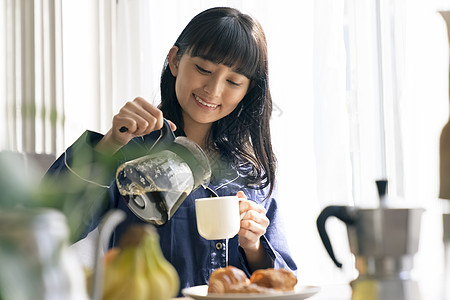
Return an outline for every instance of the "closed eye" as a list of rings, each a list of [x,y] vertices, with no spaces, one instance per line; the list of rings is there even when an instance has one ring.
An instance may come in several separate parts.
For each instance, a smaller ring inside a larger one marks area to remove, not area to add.
[[[209,74],[211,74],[211,71],[209,71],[203,68],[196,64],[195,65],[197,69],[200,73]]]
[[[241,86],[241,84],[239,83],[233,82],[235,81],[228,80],[229,83],[235,86]]]

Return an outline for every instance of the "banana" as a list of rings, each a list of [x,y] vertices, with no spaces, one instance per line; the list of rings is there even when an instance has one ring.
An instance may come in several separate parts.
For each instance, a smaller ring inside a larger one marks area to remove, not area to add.
[[[161,250],[159,242],[159,237],[152,225],[136,225],[131,227],[120,242],[120,251],[111,259],[106,262],[104,275],[103,298],[105,300],[125,299],[136,300],[166,300],[176,296],[179,290],[179,278],[175,269],[164,257]]]

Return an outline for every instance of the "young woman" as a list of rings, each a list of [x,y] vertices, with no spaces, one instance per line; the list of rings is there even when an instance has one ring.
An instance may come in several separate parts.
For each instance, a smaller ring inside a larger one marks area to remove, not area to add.
[[[113,119],[112,128],[104,135],[88,131],[58,159],[49,171],[47,177],[53,179],[67,175],[71,186],[88,185],[90,190],[83,193],[83,197],[106,199],[84,213],[84,221],[80,227],[80,232],[87,232],[96,226],[100,217],[109,209],[118,208],[126,212],[127,218],[115,231],[111,246],[116,244],[129,224],[143,222],[128,209],[114,182],[115,170],[121,163],[146,154],[135,149],[150,147],[155,139],[151,133],[162,128],[164,118],[171,121],[171,126],[177,136],[183,135],[200,145],[209,157],[212,168],[212,179],[207,189],[199,188],[188,196],[170,220],[162,226],[157,226],[163,253],[177,270],[182,288],[206,284],[212,271],[225,265],[226,250],[224,241],[209,241],[202,238],[196,230],[194,199],[212,196],[211,189],[220,196],[233,195],[248,199],[240,202],[240,212],[244,213],[239,234],[228,242],[229,264],[242,269],[249,275],[256,269],[272,267],[296,270],[296,266],[289,253],[274,195],[275,188],[276,161],[271,145],[269,121],[272,109],[272,101],[268,84],[268,68],[266,40],[259,22],[233,8],[212,8],[201,13],[191,20],[168,53],[161,79],[161,103],[157,108],[140,97],[126,104]],[[84,174],[81,166],[90,166]],[[108,192],[99,186],[109,187]]]

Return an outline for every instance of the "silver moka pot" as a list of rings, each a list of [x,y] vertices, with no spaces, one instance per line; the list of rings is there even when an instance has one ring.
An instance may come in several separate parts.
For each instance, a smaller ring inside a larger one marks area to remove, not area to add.
[[[413,267],[413,259],[418,250],[421,216],[425,209],[419,208],[392,208],[382,205],[377,208],[362,208],[346,206],[329,206],[323,209],[317,220],[318,230],[323,243],[330,257],[337,266],[342,267],[341,263],[335,257],[325,226],[325,222],[329,217],[334,216],[346,224],[350,249],[355,257],[355,266],[359,273],[358,277],[350,283],[352,290],[352,300],[360,299],[387,300],[420,300],[420,295],[417,283],[411,279],[411,271]],[[387,181],[377,182],[381,200],[385,196]]]

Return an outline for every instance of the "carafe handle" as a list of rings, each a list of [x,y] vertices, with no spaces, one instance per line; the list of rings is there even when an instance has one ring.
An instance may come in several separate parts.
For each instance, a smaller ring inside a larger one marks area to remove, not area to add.
[[[161,139],[162,139],[164,143],[172,143],[175,139],[176,138],[174,132],[173,132],[169,123],[167,119],[164,118],[163,121],[163,126],[161,129],[161,135],[162,135]]]
[[[326,206],[319,215],[316,222],[318,231],[322,241],[329,255],[337,267],[341,268],[342,264],[336,258],[334,254],[330,240],[325,228],[325,222],[329,217],[334,216],[348,225],[352,225],[354,222],[354,220],[350,214],[347,206]]]
[[[170,126],[169,122],[164,117],[163,122],[163,126],[160,130],[160,135],[155,142],[151,148],[152,152],[158,152],[167,148],[172,145],[176,137]]]

